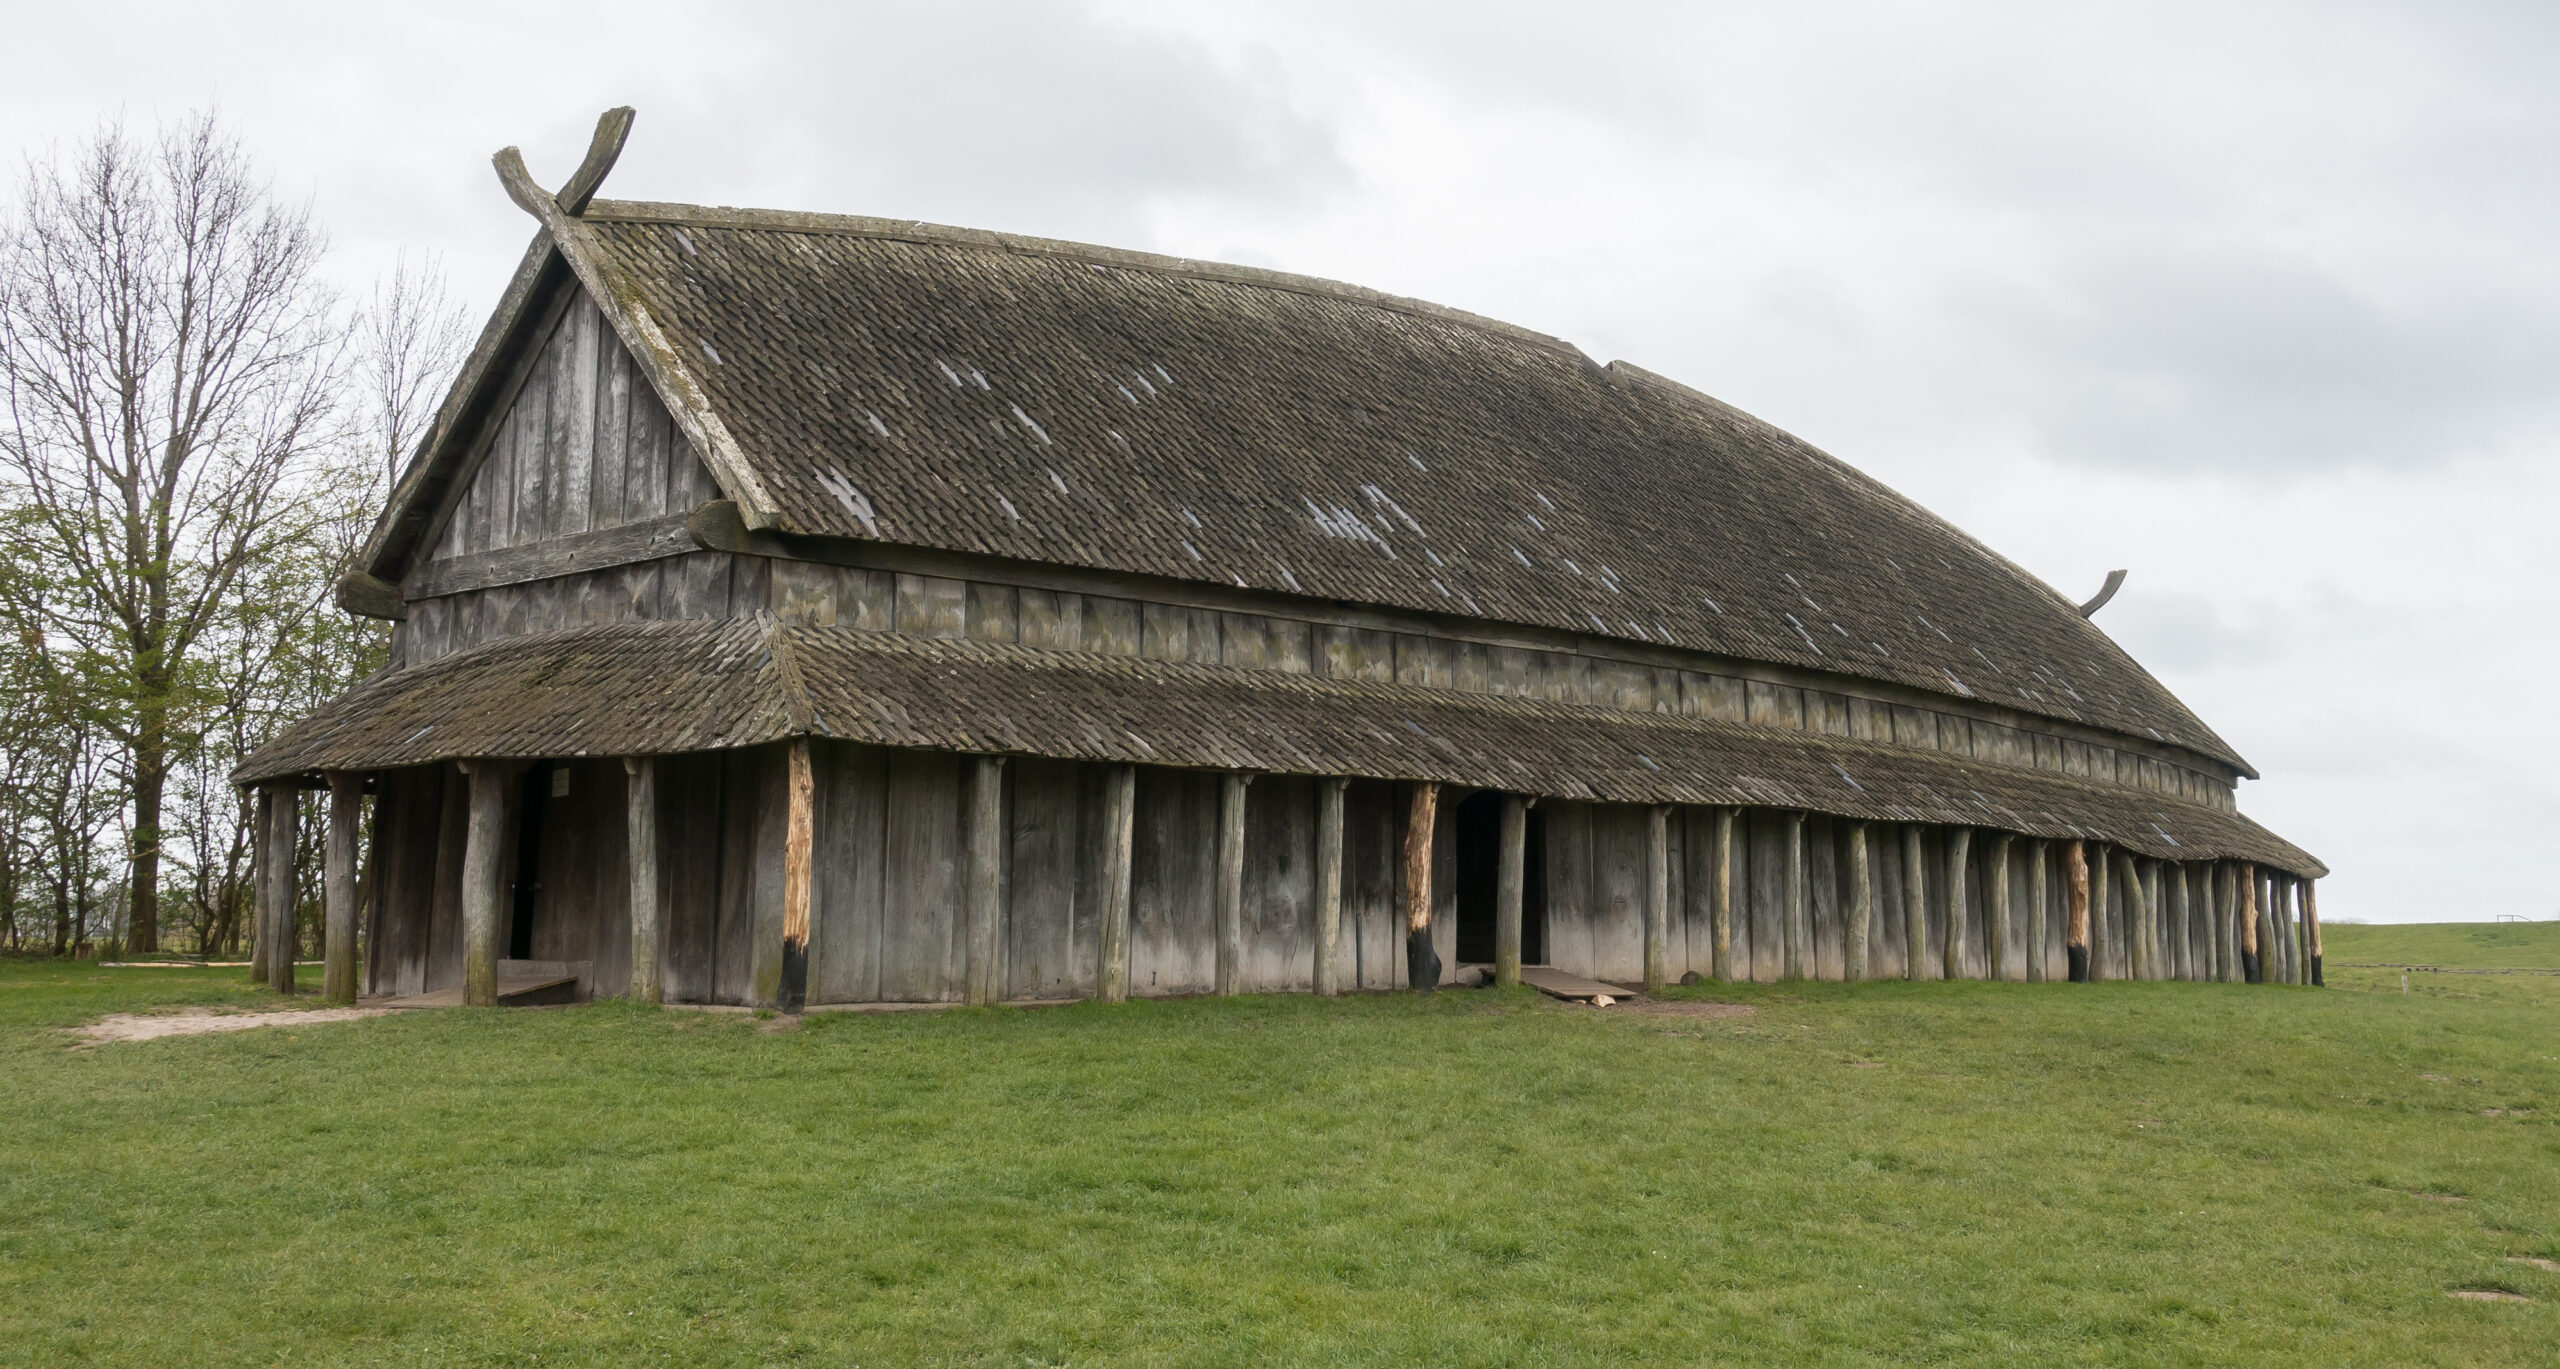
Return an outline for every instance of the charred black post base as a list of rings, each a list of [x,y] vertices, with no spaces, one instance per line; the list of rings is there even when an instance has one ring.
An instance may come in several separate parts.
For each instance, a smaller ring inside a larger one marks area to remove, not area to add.
[[[2090,983],[2089,958],[2088,947],[2075,945],[2067,948],[2068,960],[2068,980],[2073,983]]]
[[[1442,969],[1429,929],[1409,932],[1408,950],[1409,986],[1414,990],[1428,994],[1436,992]]]
[[[2310,958],[2310,982],[2313,987],[2325,987],[2322,963],[2323,957],[2315,955]]]
[[[783,962],[777,1002],[778,1011],[794,1014],[801,1013],[805,1007],[808,960],[805,943],[786,939],[783,946]]]
[[[2241,956],[2244,982],[2254,984],[2263,983],[2261,959],[2257,953],[2244,951]]]

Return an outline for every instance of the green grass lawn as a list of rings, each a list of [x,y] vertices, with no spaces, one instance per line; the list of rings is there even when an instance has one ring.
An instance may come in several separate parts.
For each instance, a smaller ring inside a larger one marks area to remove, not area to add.
[[[562,1010],[461,1010],[73,1050],[59,1029],[107,1012],[186,1002],[268,1003],[233,970],[110,970],[0,964],[0,1362],[36,1364],[1452,1364],[1799,1363],[2539,1365],[2560,1352],[2560,1276],[2509,1259],[2560,1254],[2560,977],[2422,976],[2405,997],[2396,972],[2333,970],[2330,991],[2190,985],[1791,985],[1679,991],[1756,1005],[1749,1018],[1700,1020],[1564,1007],[1524,994],[1252,999],[808,1019],[802,1027],[609,1003]],[[2331,959],[2387,958],[2360,943],[2398,929],[2334,929]],[[2453,1301],[2449,1289],[2510,1289],[2534,1304]]]
[[[2365,962],[2467,967],[2517,967],[2560,968],[2560,921],[2528,923],[2488,923],[2334,926],[2324,928],[2324,960],[2328,962]]]

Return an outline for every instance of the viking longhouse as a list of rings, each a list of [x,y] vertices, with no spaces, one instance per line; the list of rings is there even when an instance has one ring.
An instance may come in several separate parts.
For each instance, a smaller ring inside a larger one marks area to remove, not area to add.
[[[609,113],[583,166],[556,194],[501,152],[500,178],[540,231],[339,595],[346,610],[395,621],[389,668],[287,729],[234,777],[260,792],[265,849],[289,853],[306,792],[328,795],[329,991],[497,1000],[547,994],[780,1007],[1428,987],[1482,967],[1654,985],[1684,977],[2313,978],[2319,862],[2236,811],[2247,762],[2054,589],[1844,463],[1686,386],[1515,326],[1323,280],[914,222],[596,199],[631,117]]]

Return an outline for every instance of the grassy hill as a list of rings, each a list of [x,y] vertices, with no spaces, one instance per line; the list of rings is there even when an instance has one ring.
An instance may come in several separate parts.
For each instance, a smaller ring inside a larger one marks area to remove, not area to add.
[[[2324,961],[2355,961],[2466,967],[2523,967],[2560,968],[2560,921],[2527,923],[2455,923],[2324,927]]]
[[[1563,1007],[1526,994],[1251,999],[772,1020],[601,1004],[553,1011],[450,1011],[81,1049],[59,1029],[107,1011],[190,1002],[260,1003],[235,971],[118,970],[0,963],[0,1363],[695,1364],[1740,1364],[1933,1363],[2548,1365],[2560,1336],[2560,1276],[2513,1258],[2560,1259],[2560,978],[2427,976],[2404,998],[2395,972],[2334,972],[2332,991],[2197,985],[1794,985],[1681,991],[1754,1009],[1725,1018]],[[2335,929],[2332,959],[2382,957],[2362,942],[2403,928]],[[2449,1290],[2508,1290],[2533,1303],[2454,1300]]]

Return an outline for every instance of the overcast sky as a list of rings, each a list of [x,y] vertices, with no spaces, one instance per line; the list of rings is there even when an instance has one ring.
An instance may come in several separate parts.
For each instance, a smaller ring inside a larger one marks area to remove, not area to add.
[[[2560,588],[2560,6],[2515,4],[1735,5],[1024,3],[689,3],[400,5],[9,5],[13,79],[0,87],[0,147],[39,153],[119,112],[135,126],[216,104],[285,192],[312,198],[353,291],[405,249],[433,251],[475,311],[491,303],[531,230],[490,173],[488,154],[514,142],[548,185],[571,170],[600,109],[632,103],[640,121],[607,195],[909,216],[1313,272],[1501,317],[1678,378],[1782,425],[1899,488],[2077,597],[2122,565],[2130,584],[2098,620],[2268,776],[2242,786],[2242,807],[2330,862],[2323,914],[2388,921],[2560,916],[2547,858],[2560,821],[2560,709],[2551,702]]]

